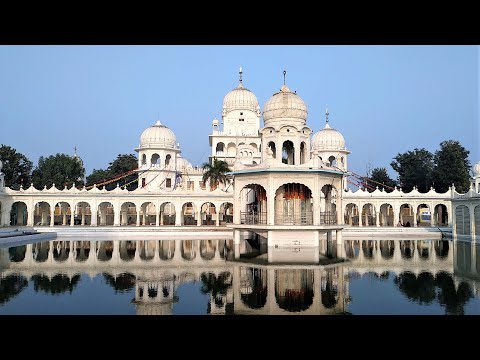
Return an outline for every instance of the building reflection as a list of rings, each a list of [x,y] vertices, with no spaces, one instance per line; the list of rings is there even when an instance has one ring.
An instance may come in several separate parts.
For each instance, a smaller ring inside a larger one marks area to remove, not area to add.
[[[198,282],[200,293],[208,296],[207,314],[303,314],[328,315],[349,313],[350,283],[363,276],[372,276],[381,280],[390,279],[398,290],[412,302],[426,305],[438,302],[448,314],[463,314],[466,302],[477,296],[480,279],[480,246],[470,243],[453,242],[444,240],[344,240],[344,254],[348,261],[339,263],[333,262],[324,266],[303,264],[268,264],[251,261],[234,261],[234,249],[232,240],[88,241],[70,241],[56,240],[0,249],[0,304],[8,303],[31,284],[34,291],[54,295],[76,292],[82,276],[94,277],[100,275],[115,293],[130,293],[138,315],[168,315],[174,313],[175,304],[179,302],[178,289],[182,284]],[[329,250],[327,242],[320,251],[331,257],[338,249],[334,246]],[[281,248],[275,256],[282,258],[286,250]],[[309,257],[312,250],[308,249],[300,258]]]

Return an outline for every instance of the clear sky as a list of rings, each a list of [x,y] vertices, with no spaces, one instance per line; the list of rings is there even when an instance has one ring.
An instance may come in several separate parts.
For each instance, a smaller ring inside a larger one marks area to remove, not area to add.
[[[287,69],[287,85],[304,99],[308,107],[307,125],[317,132],[323,126],[325,106],[329,108],[331,126],[343,132],[349,151],[349,169],[363,174],[368,163],[372,167],[385,166],[392,175],[396,175],[389,165],[396,154],[417,147],[435,151],[442,140],[457,139],[471,152],[470,159],[472,163],[480,160],[479,98],[480,64],[479,47],[473,46],[257,46],[0,46],[0,143],[12,146],[29,157],[36,164],[39,156],[63,152],[71,154],[76,145],[89,174],[93,168],[104,168],[120,153],[133,153],[143,130],[159,119],[175,132],[184,156],[196,166],[207,160],[210,153],[208,138],[213,117],[221,118],[222,100],[226,93],[238,84],[238,66],[243,65],[245,86],[255,93],[262,107],[270,96],[280,88],[283,76],[282,70]]]

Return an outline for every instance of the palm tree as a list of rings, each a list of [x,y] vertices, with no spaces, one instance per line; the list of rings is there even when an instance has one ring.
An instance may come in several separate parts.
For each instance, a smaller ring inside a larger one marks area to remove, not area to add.
[[[213,165],[207,162],[202,165],[204,172],[202,180],[205,184],[209,179],[211,186],[211,188],[214,189],[220,184],[226,185],[228,179],[226,173],[231,171],[231,170],[226,162],[221,160],[217,160],[214,156],[213,161]]]

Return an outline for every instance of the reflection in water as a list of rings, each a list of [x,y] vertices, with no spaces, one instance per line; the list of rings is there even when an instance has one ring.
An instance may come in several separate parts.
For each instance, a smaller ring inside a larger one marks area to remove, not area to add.
[[[114,296],[107,301],[123,303],[126,309],[133,307],[136,314],[175,314],[182,308],[194,308],[202,302],[202,313],[215,314],[342,314],[347,312],[359,314],[377,312],[380,306],[386,314],[401,311],[397,299],[408,299],[411,310],[421,313],[427,307],[433,311],[448,314],[480,313],[480,247],[467,243],[456,243],[446,240],[425,241],[415,240],[344,240],[345,255],[348,261],[339,263],[330,259],[328,263],[275,265],[260,262],[248,255],[233,262],[234,241],[224,240],[66,241],[56,240],[0,249],[1,268],[0,279],[0,313],[9,313],[10,306],[40,312],[46,308],[34,299],[37,294],[62,297],[62,308],[75,312],[79,307],[78,298],[87,299],[79,305],[83,310],[94,309],[97,301],[103,297]],[[325,257],[334,256],[339,248],[330,240],[321,246],[320,254]],[[291,253],[292,249],[276,249],[278,257]],[[91,279],[97,277],[104,281],[92,281],[82,273],[88,273]],[[99,291],[106,286],[114,291]],[[372,297],[379,300],[373,306]],[[365,287],[365,273],[369,285]],[[388,295],[383,291],[388,284]],[[30,286],[32,291],[22,291]],[[186,290],[179,293],[179,286]]]

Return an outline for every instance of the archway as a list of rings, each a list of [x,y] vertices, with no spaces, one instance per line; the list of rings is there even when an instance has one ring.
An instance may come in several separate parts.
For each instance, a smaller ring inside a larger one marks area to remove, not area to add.
[[[289,165],[295,165],[295,150],[293,142],[289,140],[288,140],[283,143],[282,150],[282,163]]]
[[[113,205],[109,202],[103,202],[98,205],[97,224],[101,226],[110,226],[114,225],[114,209]]]
[[[72,210],[70,204],[66,202],[60,202],[55,205],[54,214],[54,225],[60,225],[65,226],[70,225],[71,221],[71,212]]]
[[[336,205],[337,191],[335,187],[329,184],[328,184],[321,187],[320,209],[321,207],[320,216],[320,224],[330,225],[337,224],[337,216]]]
[[[146,226],[152,226],[156,225],[156,207],[154,203],[150,202],[146,202],[141,205],[140,212],[140,217],[141,215],[140,221],[141,225]]]
[[[292,270],[275,270],[275,295],[276,301],[279,307],[289,312],[301,312],[307,310],[312,305],[314,293],[313,287],[314,279],[314,274],[313,270],[299,269],[294,269]]]
[[[156,154],[156,153],[151,156],[151,165],[159,165],[161,161],[160,158],[159,154]]]
[[[11,207],[10,218],[10,225],[15,226],[26,226],[28,223],[28,213],[27,206],[24,202],[18,201],[13,203]]]
[[[259,309],[265,306],[267,298],[267,270],[253,267],[240,267],[240,294],[242,303],[251,309]]]
[[[218,215],[216,212],[216,209],[214,204],[210,202],[208,202],[201,205],[201,217],[202,225],[215,225],[215,220]]]
[[[387,226],[394,226],[394,213],[392,205],[385,203],[380,206],[379,220],[380,226],[386,227]]]
[[[370,240],[364,240],[366,241],[362,241],[362,249],[364,258],[369,259],[373,259],[373,257],[375,249],[375,245],[374,241]]]
[[[219,224],[222,225],[229,224],[233,223],[233,204],[229,202],[227,202],[221,204],[219,214],[218,213],[219,219]]]
[[[351,226],[359,226],[359,210],[357,205],[353,203],[346,204],[344,218],[345,223],[350,225]]]
[[[347,258],[354,259],[358,257],[360,250],[360,244],[358,240],[345,240],[345,251]]]
[[[91,216],[92,218],[91,208],[90,204],[86,202],[80,202],[76,204],[75,209],[75,214],[74,225],[89,226],[91,225]]]
[[[22,245],[20,246],[10,247],[8,250],[9,256],[9,260],[16,263],[18,262],[22,262],[25,258],[27,247],[26,245]]]
[[[144,260],[145,261],[149,261],[153,259],[155,255],[156,247],[156,241],[152,240],[148,240],[150,241],[140,241],[138,242],[140,259]]]
[[[313,225],[313,199],[311,190],[305,185],[298,183],[288,183],[281,186],[276,190],[275,197],[275,225]]]
[[[190,261],[196,258],[196,244],[194,240],[186,240],[182,241],[182,258],[188,261]]]
[[[34,211],[34,225],[37,226],[48,226],[50,225],[51,213],[50,204],[44,201],[35,204]]]
[[[50,243],[51,242],[48,241],[44,242],[40,242],[32,244],[32,255],[35,262],[43,262],[47,261],[49,254],[50,247]]]
[[[434,225],[439,226],[448,226],[448,213],[446,205],[442,204],[437,204],[434,209],[434,216],[432,221],[434,221]]]
[[[83,262],[87,261],[90,255],[90,252],[92,245],[90,241],[77,241],[73,244],[75,245],[74,250],[75,256],[75,260],[78,262]]]
[[[96,244],[96,251],[97,259],[102,262],[108,261],[112,259],[113,253],[113,241],[97,241]]]
[[[429,206],[425,204],[419,204],[417,208],[417,219],[416,219],[418,226],[426,227],[430,227],[431,226],[432,216]]]
[[[272,153],[273,158],[276,159],[276,146],[275,142],[271,141],[267,144],[267,147],[269,147]]]
[[[321,298],[322,304],[325,308],[329,309],[333,308],[337,305],[338,301],[339,294],[338,283],[338,274],[334,271],[336,270],[328,269],[322,274],[321,289]]]
[[[142,155],[142,159],[141,163],[142,165],[146,165],[147,161],[147,159],[146,154],[144,154]]]
[[[337,159],[333,155],[328,158],[328,160],[329,166],[333,167],[337,167]]]
[[[434,246],[436,256],[440,259],[443,259],[447,257],[449,252],[449,241],[447,240],[437,240],[439,241],[435,241]]]
[[[402,226],[407,227],[412,227],[414,226],[414,222],[413,207],[409,204],[403,204],[400,206],[399,217],[399,221]]]
[[[266,191],[263,186],[256,184],[249,184],[242,189],[240,193],[240,220],[241,224],[267,224],[267,198]]]
[[[216,249],[216,240],[200,240],[200,255],[203,260],[210,260],[214,258]]]
[[[394,246],[394,241],[392,240],[380,240],[380,248],[381,256],[384,260],[388,260],[392,258],[393,258],[395,249]]]
[[[120,241],[119,247],[120,259],[127,262],[131,261],[135,258],[135,254],[137,249],[136,241]]]
[[[417,243],[417,250],[418,254],[421,259],[427,259],[429,258],[430,242],[428,241],[418,240]]]
[[[464,205],[461,205],[456,207],[455,211],[456,221],[456,234],[459,235],[471,235],[470,220],[470,211],[468,207]]]
[[[300,164],[304,164],[306,161],[306,146],[305,142],[302,141],[300,145]]]
[[[53,251],[53,259],[58,262],[63,262],[67,260],[69,256],[70,252],[70,246],[71,242],[69,241],[52,241]]]
[[[223,142],[219,142],[218,144],[217,142],[216,149],[216,155],[219,156],[223,156],[224,154],[225,146]]]
[[[169,166],[171,161],[171,155],[169,154],[167,154],[165,160],[165,166]]]
[[[400,241],[400,251],[402,259],[410,259],[413,257],[415,249],[414,244],[415,243],[411,240],[404,240]]]
[[[188,226],[191,225],[197,225],[197,217],[195,205],[191,202],[186,202],[182,207],[182,219],[183,217],[182,225]]]
[[[369,203],[362,206],[362,222],[363,226],[376,226],[376,210],[373,204]]]
[[[160,259],[164,260],[168,260],[172,259],[175,253],[175,241],[181,241],[179,240],[160,240],[159,243],[159,253]]]
[[[227,155],[230,156],[235,156],[236,154],[236,148],[235,143],[229,143],[227,146]]]
[[[130,202],[126,202],[121,205],[120,216],[120,224],[123,226],[135,226],[137,222],[137,215],[136,206],[134,203]]]
[[[172,226],[175,225],[176,213],[174,204],[170,202],[166,202],[168,203],[163,203],[160,207],[160,225]]]

